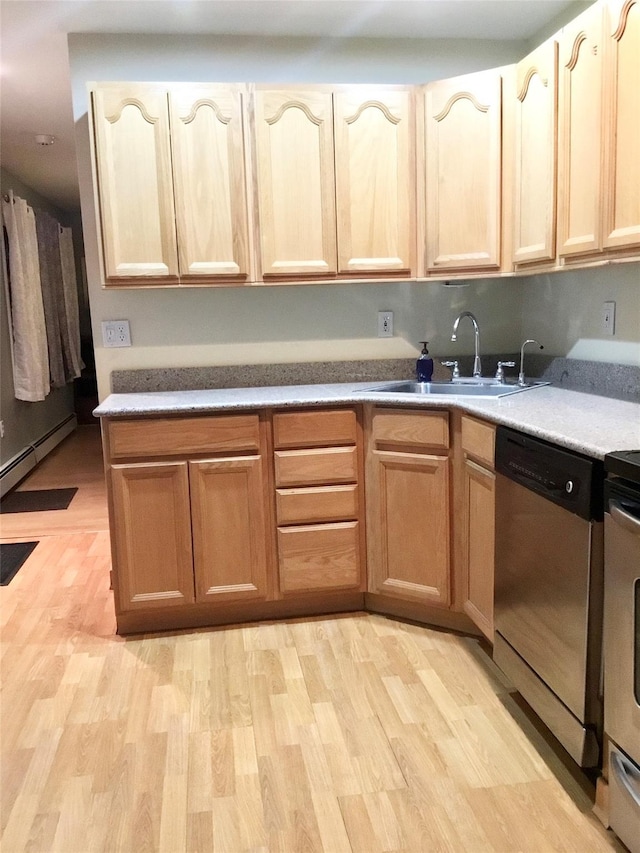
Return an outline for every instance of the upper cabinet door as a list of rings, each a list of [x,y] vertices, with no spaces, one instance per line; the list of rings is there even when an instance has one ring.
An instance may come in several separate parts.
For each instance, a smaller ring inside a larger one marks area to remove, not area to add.
[[[477,268],[496,268],[500,266],[501,206],[501,78],[499,72],[493,70],[432,83],[426,87],[426,162],[427,268],[431,271]]]
[[[149,277],[177,277],[178,271],[169,133],[167,93],[164,87],[140,84],[99,85],[93,93],[94,120],[102,236],[106,278],[111,279]]]
[[[244,144],[243,100],[241,91],[232,86],[188,84],[184,86],[171,86],[169,96],[180,275],[186,277],[204,276],[227,277],[248,276],[248,238]]]
[[[332,97],[330,90],[257,90],[255,94],[255,111],[257,159],[257,178],[263,274],[269,276],[319,276],[334,275],[336,271],[336,232]]]
[[[352,90],[338,92],[334,95],[336,162],[336,198],[338,229],[338,272],[345,273],[398,271],[411,272],[415,266],[415,125],[413,96],[410,90],[356,87]]]
[[[640,3],[635,0],[608,0],[605,52],[605,78],[606,82],[604,127],[605,131],[604,229],[604,248],[632,247],[640,245]]]
[[[552,40],[545,43],[516,65],[515,130],[515,187],[514,262],[519,263],[554,259],[556,241],[556,151],[557,129],[557,66],[558,44]]]
[[[602,248],[600,235],[601,219],[601,139],[602,87],[603,7],[597,2],[567,26],[562,32],[559,49],[558,213],[558,255],[565,256],[595,252]]]

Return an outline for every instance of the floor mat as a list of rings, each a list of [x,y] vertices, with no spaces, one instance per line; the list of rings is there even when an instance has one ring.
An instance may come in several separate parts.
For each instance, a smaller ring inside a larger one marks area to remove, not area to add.
[[[9,543],[4,543],[0,544],[0,586],[7,586],[32,552],[38,543],[36,540],[31,542]]]
[[[73,497],[77,491],[77,487],[67,488],[41,490],[15,490],[6,495],[0,502],[0,513],[14,513],[57,510],[67,509]]]

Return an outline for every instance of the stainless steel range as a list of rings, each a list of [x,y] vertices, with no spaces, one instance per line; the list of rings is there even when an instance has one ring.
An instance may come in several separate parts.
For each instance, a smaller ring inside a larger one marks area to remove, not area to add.
[[[609,818],[611,826],[632,853],[640,853],[640,451],[625,451],[605,456],[606,481],[605,486],[605,595],[604,650],[604,728],[609,741],[608,773],[610,804]]]

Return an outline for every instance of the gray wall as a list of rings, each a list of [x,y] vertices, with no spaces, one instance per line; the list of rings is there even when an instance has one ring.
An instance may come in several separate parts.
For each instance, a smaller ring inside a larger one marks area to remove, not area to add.
[[[5,435],[0,440],[0,466],[39,439],[73,412],[73,385],[51,391],[44,401],[32,403],[16,400],[14,394],[5,283],[5,265],[3,261],[0,295],[0,417],[4,423]],[[36,209],[46,210],[65,226],[74,226],[74,217],[54,207],[41,196],[4,169],[0,169],[0,192],[3,196],[11,189]],[[78,228],[77,216],[74,231]]]

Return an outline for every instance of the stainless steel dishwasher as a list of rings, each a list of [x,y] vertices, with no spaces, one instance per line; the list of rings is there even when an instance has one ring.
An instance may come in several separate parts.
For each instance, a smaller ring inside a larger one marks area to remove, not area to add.
[[[501,426],[496,432],[496,514],[495,625],[494,660],[579,766],[594,767],[600,761],[602,706],[600,683],[603,593],[602,463]]]

